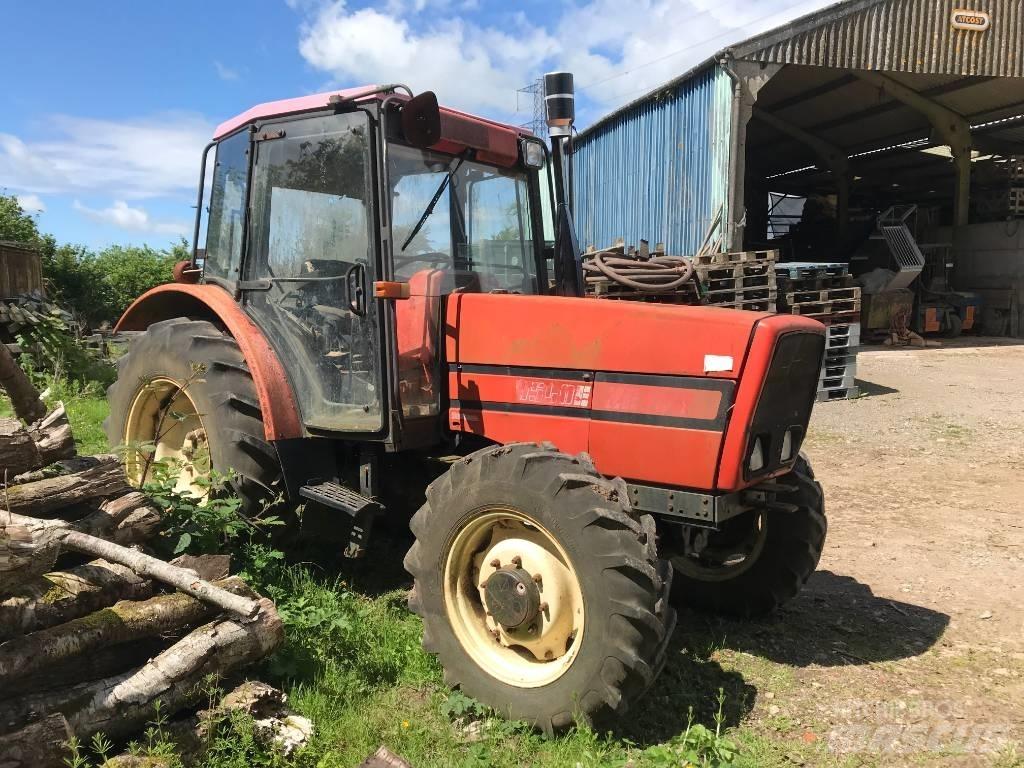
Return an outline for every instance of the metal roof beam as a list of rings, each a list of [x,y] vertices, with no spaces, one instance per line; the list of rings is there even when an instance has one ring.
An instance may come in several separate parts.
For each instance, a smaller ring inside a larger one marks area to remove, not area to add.
[[[916,91],[891,77],[875,71],[854,70],[852,74],[877,87],[889,96],[903,103],[926,117],[945,144],[950,147],[956,169],[956,194],[954,200],[954,223],[959,226],[968,224],[972,149],[970,123],[964,116]]]
[[[808,146],[822,161],[832,171],[837,193],[837,219],[840,239],[845,237],[848,221],[849,189],[850,185],[849,162],[845,151],[764,109],[754,106],[753,117],[766,123],[786,135]]]

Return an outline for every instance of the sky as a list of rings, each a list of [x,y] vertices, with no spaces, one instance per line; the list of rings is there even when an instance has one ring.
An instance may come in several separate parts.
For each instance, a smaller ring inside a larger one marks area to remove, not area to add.
[[[577,88],[577,126],[582,129],[606,113],[685,71],[728,45],[829,4],[828,0],[383,0],[373,3],[350,0],[251,0],[245,3],[184,0],[168,3],[109,0],[99,3],[1,1],[4,33],[0,64],[5,75],[0,95],[0,192],[16,195],[45,233],[96,249],[120,242],[164,247],[191,233],[201,152],[218,123],[260,102],[368,83],[403,82],[415,91],[434,90],[443,104],[516,124],[532,121],[532,98],[516,92],[551,70],[573,71]]]

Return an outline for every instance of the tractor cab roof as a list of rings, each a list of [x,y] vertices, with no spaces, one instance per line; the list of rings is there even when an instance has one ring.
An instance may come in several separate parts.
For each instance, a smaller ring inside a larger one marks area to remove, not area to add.
[[[512,165],[518,160],[518,138],[534,135],[523,128],[502,123],[446,107],[441,106],[442,138],[437,147],[440,151],[457,152],[466,147],[476,149],[481,160],[494,162],[503,165]],[[409,98],[404,94],[394,92],[395,86],[366,85],[357,87],[261,103],[221,123],[214,131],[213,139],[217,141],[245,126],[265,119],[321,110],[339,102],[359,103],[374,100],[380,100],[389,95],[394,95],[403,100]]]

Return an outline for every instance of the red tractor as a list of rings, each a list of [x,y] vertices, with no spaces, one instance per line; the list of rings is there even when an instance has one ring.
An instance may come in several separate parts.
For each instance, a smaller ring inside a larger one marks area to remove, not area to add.
[[[565,145],[572,117],[571,75],[548,76],[550,147],[526,131],[439,106],[430,92],[414,96],[403,86],[368,87],[262,104],[220,125],[204,154],[195,235],[199,239],[207,155],[215,149],[204,258],[181,265],[176,281],[142,295],[120,319],[120,330],[147,331],[134,341],[109,392],[111,444],[155,445],[155,458],[180,460],[182,490],[211,469],[231,474],[233,489],[254,513],[275,496],[305,506],[301,524],[344,533],[349,556],[364,553],[374,520],[386,514],[388,494],[412,489],[425,502],[410,522],[415,541],[403,564],[416,580],[409,606],[424,619],[424,647],[439,657],[449,682],[499,711],[552,732],[574,721],[618,715],[648,688],[662,668],[676,616],[668,592],[688,605],[738,615],[764,614],[795,595],[817,564],[826,533],[822,491],[800,449],[810,417],[824,345],[823,325],[797,316],[586,298],[569,207]],[[151,460],[128,455],[127,472],[143,482]]]

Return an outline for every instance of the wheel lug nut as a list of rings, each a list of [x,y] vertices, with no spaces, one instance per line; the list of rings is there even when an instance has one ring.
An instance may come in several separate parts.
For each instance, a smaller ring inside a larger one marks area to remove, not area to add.
[[[549,607],[547,602],[541,602],[538,607],[538,611],[542,613],[546,613],[547,612]]]
[[[535,634],[537,630],[537,629],[536,625],[530,625],[528,628],[527,632],[530,634]]]
[[[494,568],[500,568],[501,564],[500,560],[497,558],[495,558],[490,561],[490,566]]]
[[[517,555],[511,558],[511,561],[517,568],[522,566],[522,558]]]
[[[554,653],[550,650],[545,651],[545,652],[544,656],[546,660],[550,660],[554,658]]]
[[[494,630],[491,630],[491,634],[494,639],[494,640],[499,641],[500,639],[500,631],[496,629],[492,629]]]
[[[533,581],[539,585],[542,581],[542,574],[538,573],[532,576]]]

